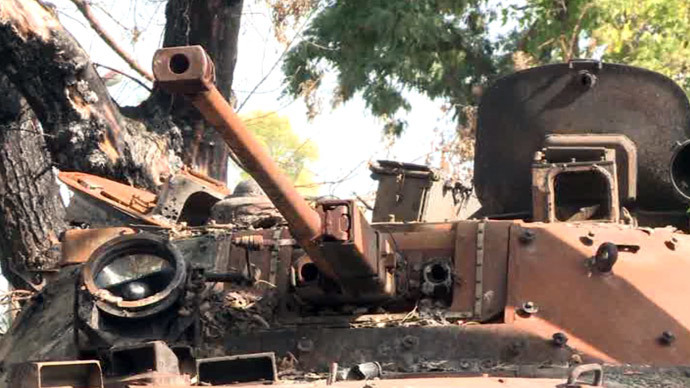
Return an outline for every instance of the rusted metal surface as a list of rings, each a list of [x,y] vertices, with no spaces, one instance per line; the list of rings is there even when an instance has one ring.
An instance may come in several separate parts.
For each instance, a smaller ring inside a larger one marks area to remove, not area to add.
[[[298,358],[302,370],[327,371],[332,361],[342,365],[355,365],[363,362],[376,361],[386,366],[388,372],[419,373],[431,370],[448,372],[455,371],[479,373],[488,373],[502,364],[529,365],[549,360],[554,365],[566,365],[577,350],[569,347],[556,347],[548,340],[505,324],[466,325],[366,328],[329,328],[324,324],[319,327],[304,326],[296,328],[226,336],[226,350],[231,354],[237,354],[273,351],[279,359],[289,353]]]
[[[95,250],[108,241],[118,236],[137,233],[135,229],[127,227],[115,227],[113,228],[81,229],[72,229],[64,232],[61,238],[61,256],[60,265],[63,266],[85,263]]]
[[[687,307],[685,295],[688,289],[687,274],[690,270],[690,237],[684,234],[674,233],[672,229],[638,229],[617,225],[595,224],[535,224],[514,225],[511,229],[508,294],[505,320],[516,328],[547,338],[557,332],[565,333],[569,339],[568,344],[584,353],[608,362],[637,363],[660,365],[682,365],[690,358],[690,311]],[[610,272],[602,273],[597,270],[592,260],[602,243],[612,243],[619,246],[617,259]],[[528,300],[538,307],[538,312],[532,315],[520,313],[521,307]],[[659,342],[664,332],[671,332],[676,339],[669,347]],[[526,230],[530,230],[533,238],[526,243],[517,237]]]
[[[206,189],[215,191],[224,196],[228,196],[232,193],[224,182],[214,179],[206,175],[188,167],[183,167],[178,174],[184,175],[195,181]]]
[[[171,296],[180,293],[179,289],[186,278],[186,263],[177,249],[167,241],[157,236],[144,233],[130,236],[126,235],[110,241],[98,248],[82,271],[82,277],[85,288],[94,296],[100,308],[106,310],[110,314],[118,316],[143,316],[152,315],[160,311],[169,304]],[[168,285],[160,292],[142,299],[128,301],[97,286],[95,282],[96,276],[112,261],[133,253],[140,254],[145,253],[166,260],[174,272],[174,276]]]
[[[389,380],[378,380],[368,383],[360,381],[345,381],[332,384],[333,387],[351,388],[361,388],[369,386],[384,388],[431,387],[446,388],[503,388],[507,387],[524,388],[556,388],[563,387],[563,380],[557,379],[529,379],[513,378],[483,377],[444,377],[416,378]],[[314,382],[306,382],[298,385],[301,387],[307,388],[324,387],[328,386],[326,380]],[[279,387],[294,388],[295,384],[291,382],[287,382],[282,384],[272,384],[271,387]],[[251,388],[265,388],[266,384],[243,384],[242,387]],[[173,388],[173,386],[167,385],[155,385],[150,388]],[[232,387],[226,385],[218,387]]]
[[[13,368],[9,381],[11,388],[59,388],[63,387],[96,388],[104,388],[100,362],[90,360],[88,361],[66,361],[32,362],[18,365]]]
[[[236,185],[232,194],[221,201],[215,204],[211,210],[211,217],[216,223],[225,224],[232,224],[240,228],[245,228],[264,229],[283,222],[283,218],[268,198],[255,181],[248,179],[240,182]]]
[[[637,206],[648,211],[684,209],[684,203],[675,194],[670,181],[669,164],[675,143],[686,141],[690,128],[690,105],[684,91],[670,79],[658,73],[629,66],[595,62],[556,64],[533,68],[510,75],[499,80],[484,93],[479,107],[474,178],[477,194],[487,214],[495,214],[528,211],[530,204],[529,170],[533,154],[544,146],[545,136],[552,134],[619,134],[627,136],[638,147]],[[598,77],[593,87],[582,84],[583,71]]]
[[[143,233],[117,237],[98,248],[87,262],[83,265],[74,303],[74,330],[80,334],[75,336],[76,347],[82,351],[91,351],[107,349],[113,346],[157,340],[168,341],[178,341],[181,337],[191,338],[196,321],[190,312],[185,315],[177,312],[185,308],[193,310],[200,303],[191,289],[203,289],[203,279],[191,268],[178,250],[164,237]],[[102,282],[102,275],[115,274],[112,281]],[[125,263],[124,270],[117,270],[117,263]],[[141,259],[146,259],[141,269],[137,269]],[[182,300],[183,295],[190,295],[189,299]],[[158,263],[147,267],[148,263]]]
[[[485,321],[493,318],[502,311],[505,304],[506,292],[508,245],[506,243],[512,221],[466,221],[455,224],[455,238],[452,242],[455,280],[452,303],[449,309],[450,316]],[[480,241],[484,248],[478,249]]]
[[[338,281],[345,291],[352,294],[390,294],[395,291],[391,276],[383,264],[379,262],[380,257],[378,236],[352,203],[341,206],[334,206],[330,203],[319,203],[319,213],[311,207],[297,191],[257,139],[246,127],[212,83],[212,67],[206,66],[209,61],[200,47],[178,47],[159,50],[154,59],[154,73],[162,86],[170,90],[187,95],[202,114],[221,134],[242,163],[244,168],[251,174],[287,221],[292,234],[323,274]],[[180,80],[179,84],[175,84],[176,79]]]
[[[149,214],[156,207],[157,196],[153,193],[90,174],[75,172],[60,172],[57,177],[72,189],[77,192],[96,199],[109,205],[121,212],[135,219],[140,220],[145,223],[167,228],[171,227],[171,223],[165,220],[153,217]]]
[[[177,174],[168,179],[164,184],[156,201],[156,207],[152,210],[151,215],[157,218],[161,217],[172,223],[185,223],[191,226],[201,226],[210,220],[212,206],[230,194],[230,190],[223,184],[203,175],[184,168]]]
[[[654,166],[638,166],[636,162],[655,161],[637,141],[649,139],[619,123],[587,129],[596,135],[582,135],[582,125],[609,123],[610,119],[572,123],[561,118],[589,106],[579,99],[605,102],[627,71],[644,78],[638,70],[578,62],[570,68],[548,67],[506,80],[508,90],[521,82],[544,83],[535,93],[552,93],[543,102],[517,101],[526,107],[549,105],[562,92],[560,104],[527,116],[524,139],[527,150],[504,152],[479,167],[484,173],[509,165],[501,174],[520,172],[522,151],[530,155],[524,177],[496,175],[493,182],[478,180],[491,209],[497,199],[500,212],[522,204],[523,191],[502,192],[513,178],[529,183],[529,163],[533,162],[534,219],[547,222],[483,219],[434,223],[419,222],[429,207],[456,188],[438,185],[444,196],[434,198],[429,188],[441,180],[428,168],[392,163],[374,167],[375,172],[393,177],[379,194],[396,203],[385,210],[409,222],[368,222],[353,200],[320,200],[312,208],[298,193],[214,87],[212,63],[200,47],[163,49],[156,54],[153,67],[162,87],[186,95],[220,133],[287,221],[263,211],[267,204],[251,186],[238,185],[237,196],[227,199],[227,223],[209,223],[210,205],[190,205],[195,221],[181,215],[193,195],[203,191],[213,202],[229,193],[221,184],[186,171],[170,180],[158,199],[126,188],[71,177],[77,188],[140,220],[160,216],[171,225],[187,221],[195,226],[160,231],[145,244],[146,235],[121,236],[102,244],[85,264],[75,306],[77,341],[88,338],[90,346],[81,350],[102,352],[114,345],[157,339],[188,347],[184,369],[177,363],[155,364],[159,357],[144,348],[112,348],[106,367],[108,384],[162,386],[171,385],[249,383],[264,380],[278,384],[276,362],[303,382],[305,372],[329,373],[329,385],[365,384],[341,381],[350,377],[377,378],[376,386],[468,385],[487,386],[509,382],[515,386],[575,386],[582,372],[604,373],[599,366],[568,367],[585,362],[628,364],[682,365],[690,359],[690,312],[683,298],[690,290],[685,274],[690,272],[690,236],[667,229],[636,228],[634,218],[619,207],[638,198],[646,205],[652,198],[643,184],[663,182]],[[156,292],[127,295],[121,292],[147,275],[99,287],[94,279],[115,257],[133,257],[139,253],[161,256],[172,269]],[[67,234],[67,262],[79,263],[89,248],[80,246],[78,237],[92,233],[106,241],[117,230]],[[666,92],[666,100],[679,101],[664,79],[653,79],[647,88]],[[255,206],[262,216],[241,220],[234,211],[240,205]],[[438,203],[441,220],[454,219],[452,211]],[[399,189],[406,179],[424,180],[412,189]],[[208,352],[204,357],[230,354],[222,358],[194,359],[198,352]],[[677,138],[679,127],[662,132],[670,139]],[[501,122],[487,117],[490,133]],[[209,288],[208,281],[229,283]],[[590,382],[601,385],[601,373]],[[166,347],[166,360],[176,356]],[[175,246],[186,246],[184,255]]]
[[[614,150],[600,147],[548,147],[536,153],[532,169],[532,220],[544,222],[579,221],[620,222],[620,211],[616,163]]]
[[[308,204],[294,187],[267,153],[263,147],[234,112],[219,92],[215,88],[202,95],[198,95],[193,98],[194,104],[215,127],[221,130],[228,144],[242,161],[246,169],[252,172],[254,178],[288,222],[294,235],[305,247],[309,246],[311,241],[321,234],[321,225],[318,215]],[[229,129],[237,129],[236,133]]]
[[[191,225],[198,225],[209,218],[211,206],[216,202],[230,194],[229,189],[219,181],[214,180],[187,168],[183,168],[163,185],[160,196],[145,190],[140,189],[97,176],[78,172],[59,172],[58,178],[76,192],[85,195],[87,200],[95,200],[115,209],[134,220],[139,220],[143,223],[169,228],[178,222],[186,222]]]
[[[188,46],[184,47],[169,48],[157,51],[153,59],[153,70],[156,81],[160,86],[174,93],[185,94],[201,93],[215,88],[214,84],[215,80],[215,68],[213,62],[201,46]]]
[[[451,221],[457,219],[461,207],[464,203],[467,194],[459,183],[444,177],[437,171],[426,166],[390,161],[378,161],[371,164],[372,178],[379,181],[371,222],[436,222]]]
[[[123,388],[134,385],[139,386],[153,386],[161,384],[176,386],[190,385],[190,376],[182,373],[177,356],[164,342],[157,341],[140,344],[116,347],[107,351],[107,361],[105,388]]]
[[[637,187],[638,165],[637,148],[635,144],[629,137],[620,134],[616,135],[598,134],[554,134],[545,136],[544,147],[603,147],[615,150],[615,158],[617,170],[617,177],[619,185],[620,202],[624,204],[634,201],[637,197]]]
[[[689,381],[683,368],[658,368],[646,366],[631,366],[619,367],[597,364],[576,365],[572,367],[544,365],[526,365],[520,366],[506,364],[495,369],[478,372],[472,371],[400,373],[384,371],[381,364],[377,362],[364,362],[349,368],[349,373],[344,374],[338,363],[332,363],[329,376],[317,379],[315,373],[310,381],[298,382],[299,386],[312,387],[334,386],[339,387],[426,387],[430,386],[451,387],[544,387],[562,388],[607,387],[677,387],[686,386]],[[116,378],[112,377],[106,380],[105,388],[132,388],[139,387],[162,388],[189,388],[202,385],[228,388],[237,386],[258,388],[267,386],[268,381],[242,382],[227,384],[190,384],[188,376],[178,374],[152,371],[145,374],[155,378],[134,380],[129,377]],[[252,375],[253,371],[245,367],[243,372],[231,366],[225,370],[217,369],[214,377],[221,379],[229,379]],[[280,387],[294,387],[296,382],[289,379],[271,381],[269,385]],[[13,386],[37,388],[35,375]],[[229,358],[237,360],[247,359],[252,360],[260,355],[237,355]],[[68,387],[91,388],[95,385],[82,384],[75,384]],[[57,385],[42,385],[47,388],[58,388]],[[62,369],[57,371],[69,374],[69,369]],[[70,368],[66,364],[61,368]],[[212,360],[210,366],[217,362]]]
[[[318,207],[322,218],[323,234],[320,238],[319,242],[324,258],[338,275],[342,286],[350,293],[357,295],[392,295],[395,291],[395,284],[392,273],[395,267],[395,261],[387,264],[384,259],[382,250],[387,245],[392,243],[386,241],[386,236],[377,233],[368,223],[354,201],[348,200],[331,200],[319,202]]]

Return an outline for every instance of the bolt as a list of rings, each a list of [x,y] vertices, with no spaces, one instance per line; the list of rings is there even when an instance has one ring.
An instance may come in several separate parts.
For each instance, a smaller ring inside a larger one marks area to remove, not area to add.
[[[419,343],[419,338],[415,336],[410,335],[406,335],[408,336],[403,337],[402,342],[403,347],[407,349],[412,349],[417,347]]]
[[[314,348],[314,344],[312,340],[305,338],[304,338],[298,341],[297,348],[299,351],[307,353],[312,351]]]
[[[562,332],[558,332],[554,334],[553,333],[552,340],[553,344],[558,347],[564,347],[568,341],[568,337],[563,333]]]
[[[663,345],[668,346],[672,344],[676,339],[675,335],[670,331],[664,331],[659,339],[660,343]]]
[[[522,304],[522,311],[527,314],[535,314],[538,312],[538,308],[536,304],[532,301],[528,301]]]
[[[521,233],[518,240],[524,244],[528,244],[532,242],[535,239],[536,235],[534,231],[530,229],[524,229]]]
[[[599,246],[595,255],[593,263],[596,269],[603,274],[610,274],[614,265],[617,261],[618,255],[618,247],[614,244],[609,242],[605,242]]]

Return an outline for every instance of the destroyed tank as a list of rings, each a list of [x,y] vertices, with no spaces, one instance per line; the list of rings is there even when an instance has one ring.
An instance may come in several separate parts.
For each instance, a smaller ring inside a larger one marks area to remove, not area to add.
[[[643,69],[594,61],[577,61],[529,69],[498,80],[484,94],[479,108],[474,187],[482,207],[465,218],[468,190],[430,167],[387,161],[374,162],[370,169],[380,184],[370,222],[354,200],[304,200],[215,88],[213,64],[200,46],[161,49],[153,60],[158,86],[185,96],[218,131],[259,187],[244,183],[232,194],[220,184],[187,170],[168,181],[158,196],[84,174],[64,173],[60,177],[78,193],[74,203],[105,224],[66,233],[62,240],[63,264],[82,266],[74,297],[74,338],[80,360],[29,362],[14,366],[12,387],[242,386],[311,384],[350,387],[467,387],[690,386],[690,309],[686,298],[690,293],[690,241],[687,211],[690,190],[690,106],[684,92],[671,79]]]

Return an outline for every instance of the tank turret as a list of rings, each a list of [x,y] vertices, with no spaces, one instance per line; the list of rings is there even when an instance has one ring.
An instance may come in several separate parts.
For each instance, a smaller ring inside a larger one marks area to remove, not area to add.
[[[575,214],[566,207],[610,206],[604,203],[616,202],[641,223],[651,226],[675,225],[683,228],[687,223],[685,212],[690,192],[688,182],[688,144],[686,140],[690,132],[690,107],[685,92],[672,80],[658,73],[630,66],[582,60],[533,68],[504,77],[493,84],[483,95],[479,109],[475,164],[475,188],[483,208],[481,215],[522,214],[523,219],[543,220],[556,219],[555,213],[562,213],[561,220],[567,220]],[[606,179],[601,171],[576,173],[573,169],[592,170],[583,166],[607,157],[596,153],[593,148],[613,150],[613,166]],[[553,171],[551,189],[529,177],[535,174],[547,180],[547,165],[572,163],[558,179]],[[545,215],[544,203],[535,190],[545,193],[550,190],[554,192],[554,208],[552,216]],[[575,217],[594,219],[617,219],[609,210],[587,216],[581,214]],[[616,187],[609,188],[609,179],[617,179]]]

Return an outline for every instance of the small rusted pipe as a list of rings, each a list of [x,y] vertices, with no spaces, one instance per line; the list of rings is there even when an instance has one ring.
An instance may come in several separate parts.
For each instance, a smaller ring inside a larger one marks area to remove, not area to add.
[[[314,260],[322,272],[333,275],[333,271],[328,263],[320,259],[320,252],[313,241],[322,235],[322,225],[320,216],[304,199],[269,155],[264,147],[246,126],[214,85],[215,74],[213,64],[201,46],[186,46],[160,49],[155,53],[153,64],[153,69],[158,85],[171,92],[186,95],[209,123],[216,128],[241,162],[287,221],[293,236]]]

